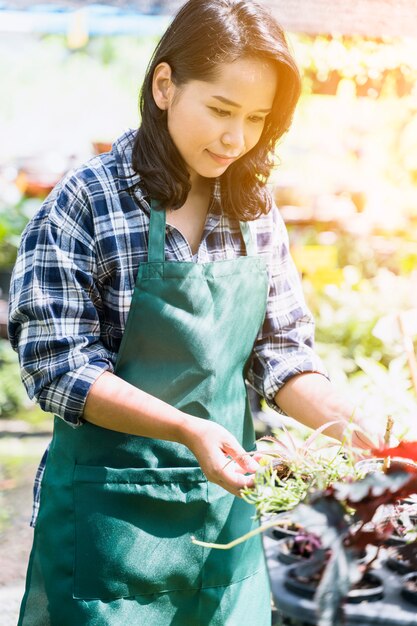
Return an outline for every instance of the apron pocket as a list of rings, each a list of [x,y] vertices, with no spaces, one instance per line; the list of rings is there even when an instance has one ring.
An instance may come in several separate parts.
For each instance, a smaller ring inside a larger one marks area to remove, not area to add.
[[[75,546],[74,581],[74,598],[110,600],[138,595],[201,587],[201,577],[204,549],[191,543],[191,536],[204,540],[204,527],[207,510],[207,481],[200,468],[115,469],[111,468],[76,465],[74,476]]]

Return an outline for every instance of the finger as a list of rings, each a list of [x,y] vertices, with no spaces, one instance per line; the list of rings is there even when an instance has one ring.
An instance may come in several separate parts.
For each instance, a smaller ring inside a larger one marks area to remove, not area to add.
[[[228,443],[223,444],[223,449],[224,453],[229,455],[245,472],[250,473],[255,473],[260,467],[258,462],[242,447],[237,444],[233,445]]]
[[[224,468],[224,478],[223,480],[235,490],[239,490],[246,487],[250,487],[254,485],[254,476],[253,474],[249,476],[245,474],[245,471],[234,463]]]
[[[211,463],[211,468],[206,474],[209,480],[219,485],[237,497],[241,497],[240,490],[244,488],[253,486],[254,480],[252,467],[251,469],[252,476],[247,476],[248,470],[248,464],[243,462],[243,466],[236,461],[224,458],[227,453],[230,457],[233,453],[237,458],[243,452],[246,458],[250,459],[250,455],[242,448],[238,446],[238,451],[234,445],[233,449],[230,444],[212,452]],[[253,467],[255,471],[259,468],[259,464],[255,462]]]
[[[233,461],[234,468],[233,469],[236,474],[241,475],[247,475],[248,473],[246,469],[237,464],[237,463]]]
[[[241,492],[241,488],[237,488],[225,482],[219,483],[219,485],[228,492],[232,494],[233,496],[241,498],[242,497]]]
[[[227,491],[236,497],[242,498],[242,490],[247,486],[251,487],[250,486],[250,485],[235,486],[234,484],[230,484],[230,483],[226,481],[222,481],[218,483],[218,484]]]

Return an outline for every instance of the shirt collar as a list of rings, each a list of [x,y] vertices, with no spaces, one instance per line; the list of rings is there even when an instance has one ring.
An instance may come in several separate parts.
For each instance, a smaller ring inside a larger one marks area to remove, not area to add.
[[[137,131],[133,129],[129,129],[113,143],[112,150],[116,162],[117,172],[117,184],[120,191],[127,190],[133,187],[138,186],[141,180],[140,175],[134,171],[132,164],[133,148],[134,139]]]

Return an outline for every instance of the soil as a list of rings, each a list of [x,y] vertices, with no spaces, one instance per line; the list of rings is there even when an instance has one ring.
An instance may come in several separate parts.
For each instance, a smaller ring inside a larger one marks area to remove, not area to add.
[[[286,461],[282,459],[276,459],[272,462],[272,466],[276,473],[276,481],[278,485],[278,480],[282,481],[295,477],[293,472]],[[300,477],[303,481],[307,483],[311,482],[312,477],[306,474],[307,475],[300,475]]]
[[[277,473],[277,477],[281,480],[284,480],[290,478],[292,474],[291,470],[286,462],[279,459],[277,459],[272,462],[273,470]]]
[[[388,550],[388,556],[386,564],[388,568],[401,574],[405,574],[409,572],[413,571],[413,567],[408,559],[407,559],[400,553],[396,550],[392,548]]]
[[[293,555],[299,556],[303,558],[310,558],[312,554],[312,549],[308,547],[307,547],[305,542],[302,543],[294,541],[292,543],[291,551]]]

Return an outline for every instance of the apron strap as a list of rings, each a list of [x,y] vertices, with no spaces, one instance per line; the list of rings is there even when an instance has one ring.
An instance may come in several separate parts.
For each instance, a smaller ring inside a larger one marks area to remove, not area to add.
[[[150,224],[149,229],[148,258],[148,262],[164,262],[165,260],[166,209],[158,209],[158,201],[151,200]],[[248,222],[239,221],[240,229],[245,244],[247,256],[255,256],[256,252],[252,233]]]
[[[150,224],[149,229],[148,258],[148,262],[165,262],[165,245],[166,223],[166,210],[157,208],[159,205],[157,201],[151,200]]]

